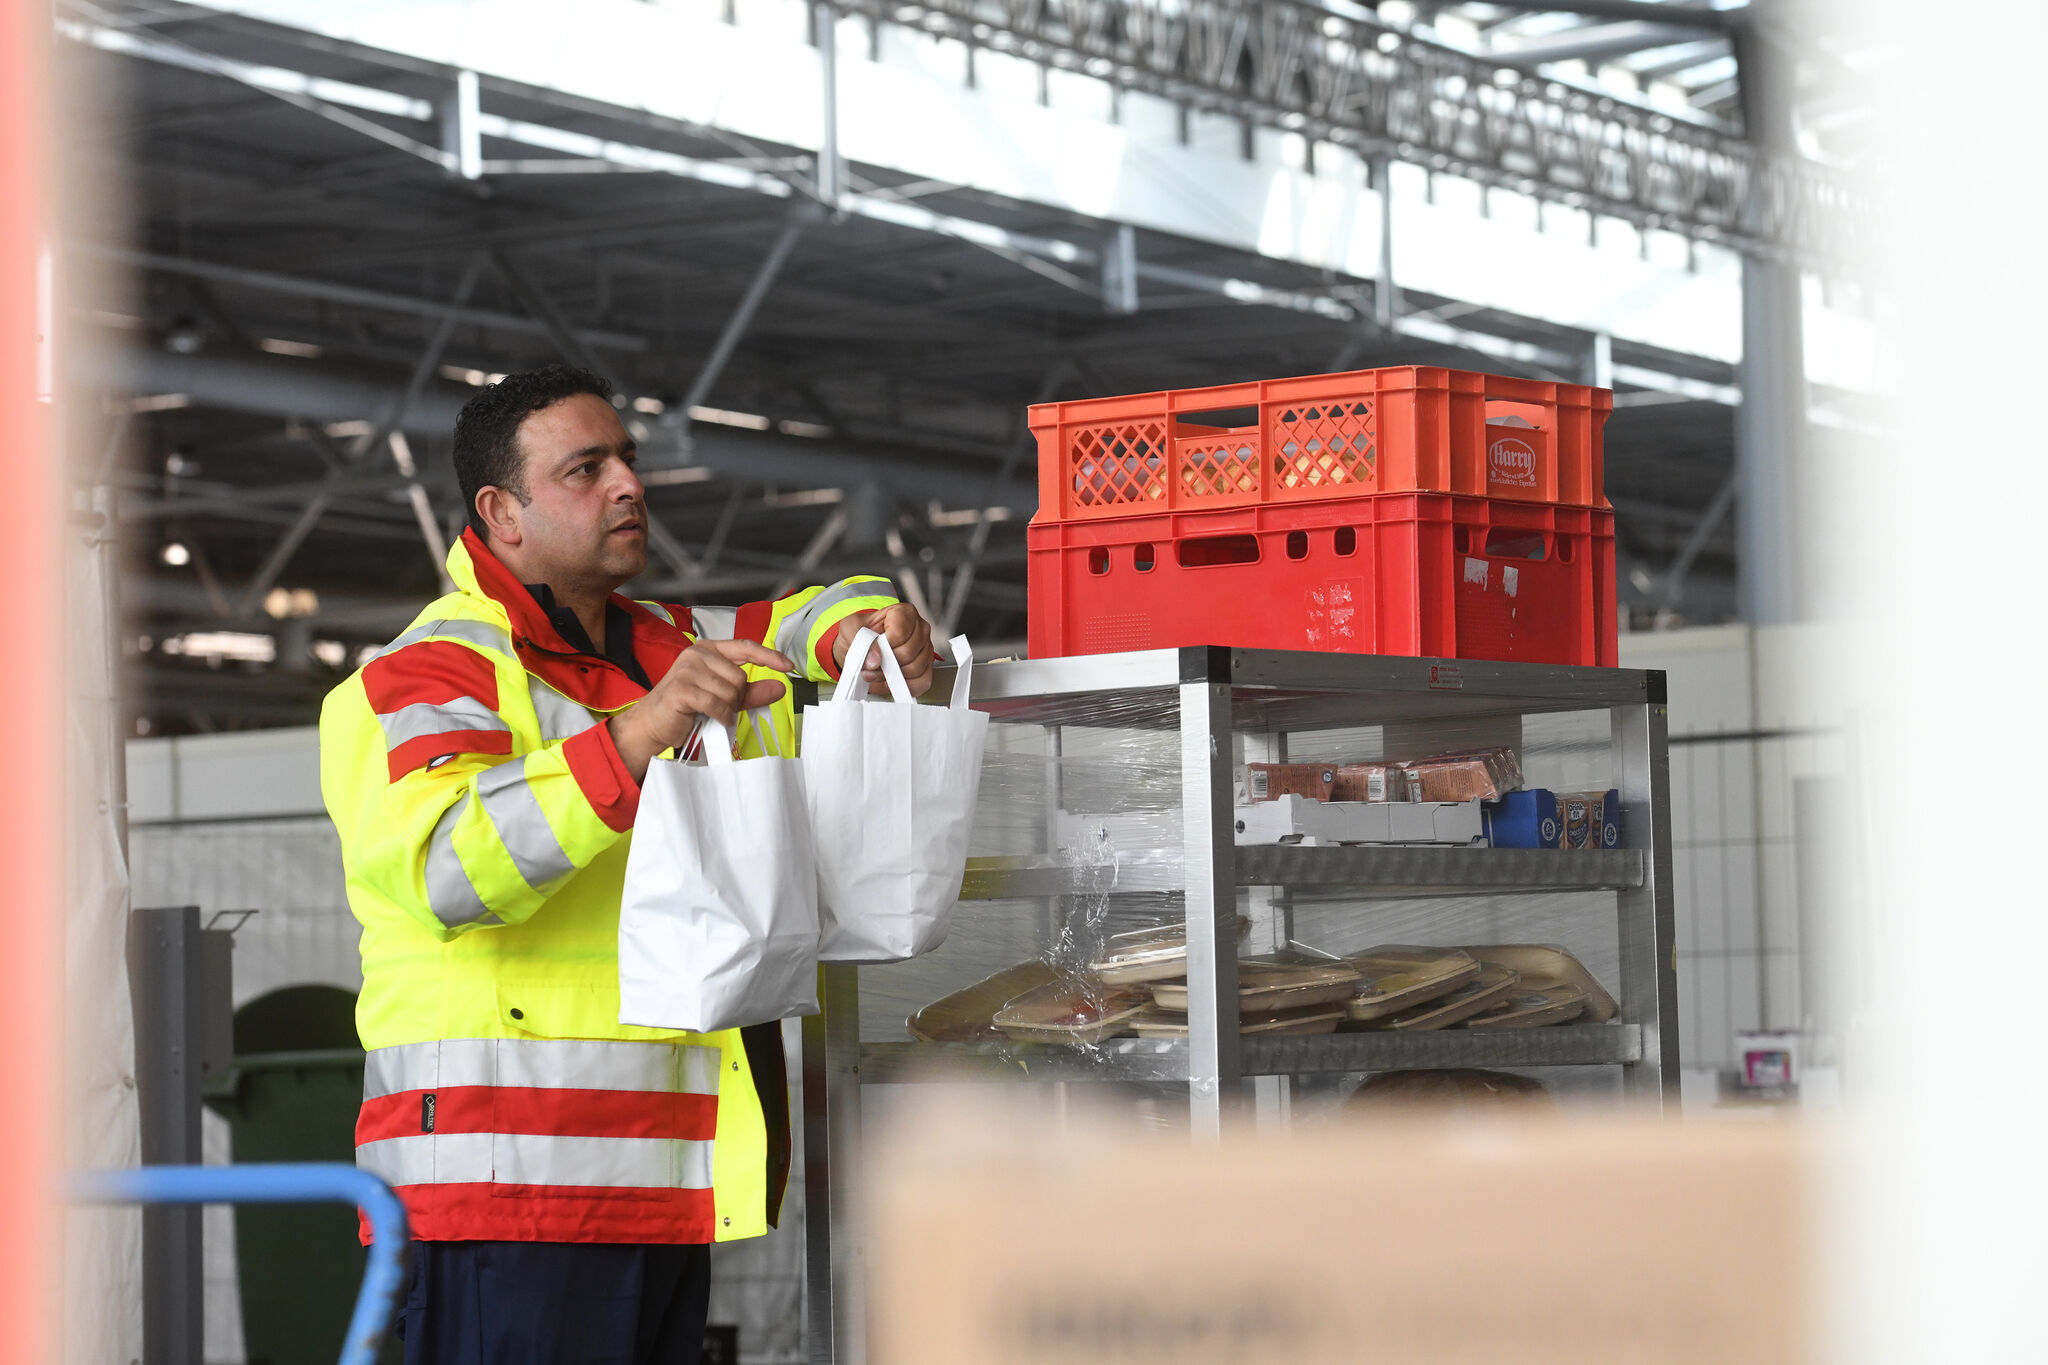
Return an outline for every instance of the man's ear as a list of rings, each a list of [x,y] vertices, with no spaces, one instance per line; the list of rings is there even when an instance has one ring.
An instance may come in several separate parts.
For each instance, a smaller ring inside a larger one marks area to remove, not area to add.
[[[491,485],[478,490],[475,505],[477,516],[492,538],[505,545],[518,545],[522,540],[520,518],[522,507],[519,499],[502,487]]]

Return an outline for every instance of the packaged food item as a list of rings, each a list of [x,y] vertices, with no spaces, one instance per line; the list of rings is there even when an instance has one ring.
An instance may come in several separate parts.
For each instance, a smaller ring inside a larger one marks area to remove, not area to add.
[[[1336,769],[1333,765],[1309,763],[1249,763],[1244,769],[1244,797],[1247,802],[1267,801],[1284,795],[1298,795],[1322,801],[1331,800],[1336,778]]]
[[[1457,754],[1411,761],[1406,764],[1418,793],[1413,799],[1433,801],[1495,800],[1519,783],[1511,777],[1506,750],[1495,749],[1467,754]]]
[[[1494,1003],[1492,1007],[1466,1020],[1463,1026],[1469,1029],[1515,1029],[1567,1023],[1583,1015],[1587,1001],[1587,993],[1579,986],[1554,986],[1532,992],[1525,987]]]
[[[1285,1011],[1256,1013],[1240,1016],[1240,1035],[1282,1036],[1333,1033],[1347,1016],[1341,1006],[1325,1005]],[[1189,1031],[1188,1016],[1167,1011],[1155,1006],[1132,1021],[1133,1030],[1139,1037],[1185,1037]]]
[[[1125,988],[1107,988],[1086,979],[1070,978],[1051,982],[1028,991],[1005,1004],[993,1017],[994,1026],[1013,1040],[1078,1045],[1092,1044],[1130,1032],[1131,1021],[1146,1007],[1149,998],[1144,991]]]
[[[1453,1026],[1487,1009],[1516,990],[1520,982],[1519,975],[1512,970],[1496,966],[1482,966],[1477,977],[1439,999],[1372,1022],[1370,1028],[1404,1031],[1438,1030]]]
[[[1106,985],[1126,985],[1185,977],[1187,953],[1185,924],[1167,924],[1113,935],[1105,941],[1103,953],[1089,966],[1089,973]],[[1239,915],[1235,920],[1237,937],[1241,940],[1249,928],[1249,919]]]
[[[1512,748],[1495,748],[1399,760],[1384,760],[1346,764],[1337,767],[1332,799],[1338,801],[1393,802],[1493,800],[1520,787],[1522,780],[1518,755]]]
[[[1545,788],[1510,792],[1486,804],[1484,816],[1488,843],[1495,848],[1539,848],[1594,849],[1618,847],[1620,804],[1617,791],[1556,793]]]
[[[1242,961],[1238,964],[1240,1016],[1301,1008],[1345,1001],[1353,994],[1360,980],[1359,973],[1344,962],[1313,964]],[[1185,1015],[1188,1010],[1188,986],[1185,980],[1153,983],[1152,999],[1164,1010]]]
[[[1362,977],[1359,987],[1346,1003],[1348,1016],[1355,1021],[1372,1021],[1439,998],[1475,979],[1482,965],[1463,950],[1396,945],[1384,945],[1344,959]]]
[[[1339,802],[1364,802],[1368,803],[1409,802],[1419,800],[1420,784],[1402,764],[1394,762],[1372,762],[1342,765],[1337,768],[1332,799]]]
[[[1005,1035],[993,1023],[995,1014],[1013,999],[1051,983],[1057,978],[1053,966],[1037,959],[1005,969],[930,1004],[909,1017],[905,1026],[913,1039],[926,1042],[973,1042],[996,1041]]]
[[[1559,946],[1530,944],[1471,946],[1465,950],[1479,962],[1508,968],[1520,973],[1524,990],[1534,992],[1562,986],[1575,987],[1585,992],[1586,998],[1583,1017],[1587,1022],[1606,1023],[1619,1013],[1618,1003],[1573,954]]]

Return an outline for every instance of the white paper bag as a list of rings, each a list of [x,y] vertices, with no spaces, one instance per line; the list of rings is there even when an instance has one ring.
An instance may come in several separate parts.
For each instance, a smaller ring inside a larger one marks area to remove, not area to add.
[[[960,891],[977,801],[988,716],[968,708],[972,655],[965,635],[951,641],[959,671],[950,708],[917,705],[885,640],[879,650],[893,700],[868,703],[861,667],[875,633],[866,629],[854,637],[834,696],[806,712],[803,760],[820,887],[821,960],[871,962],[903,960],[928,951],[943,941]]]
[[[730,732],[708,716],[703,725],[705,763],[700,766],[658,757],[649,763],[624,878],[618,949],[622,1023],[702,1033],[815,1013],[818,921],[816,873],[799,760],[790,755],[734,760]],[[766,710],[750,713],[766,748],[782,748]]]

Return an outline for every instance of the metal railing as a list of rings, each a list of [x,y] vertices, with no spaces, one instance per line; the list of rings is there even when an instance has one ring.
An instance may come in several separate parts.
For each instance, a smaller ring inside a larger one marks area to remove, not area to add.
[[[337,1365],[374,1365],[402,1293],[409,1234],[404,1208],[389,1186],[375,1176],[341,1163],[261,1163],[223,1166],[154,1166],[125,1170],[82,1172],[71,1176],[66,1193],[73,1202],[90,1204],[341,1203],[358,1207],[369,1219],[373,1237],[362,1282]]]

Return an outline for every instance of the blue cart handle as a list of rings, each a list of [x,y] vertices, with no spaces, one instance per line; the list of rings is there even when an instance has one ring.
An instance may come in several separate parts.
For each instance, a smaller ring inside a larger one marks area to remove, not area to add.
[[[125,1170],[81,1172],[70,1176],[66,1193],[73,1202],[96,1204],[165,1204],[334,1202],[355,1206],[367,1215],[374,1238],[338,1365],[373,1365],[401,1293],[409,1234],[404,1207],[390,1187],[377,1177],[346,1163],[258,1163],[221,1166],[156,1166]]]

